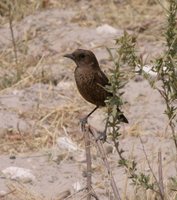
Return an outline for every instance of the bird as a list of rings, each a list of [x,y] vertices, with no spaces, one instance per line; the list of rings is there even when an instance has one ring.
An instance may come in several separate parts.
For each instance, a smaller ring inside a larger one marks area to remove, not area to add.
[[[106,85],[110,85],[109,81],[107,77],[101,69],[99,65],[98,61],[96,57],[92,51],[83,49],[77,49],[73,52],[68,54],[66,54],[63,56],[71,59],[75,62],[76,66],[74,73],[75,81],[78,89],[82,97],[87,101],[95,105],[96,107],[82,120],[86,123],[89,116],[93,114],[98,108],[107,106],[106,105],[105,100],[113,95],[112,93],[107,91],[105,88]],[[119,114],[118,118],[121,122],[128,123],[127,119],[124,115],[119,109],[117,106],[117,110]]]

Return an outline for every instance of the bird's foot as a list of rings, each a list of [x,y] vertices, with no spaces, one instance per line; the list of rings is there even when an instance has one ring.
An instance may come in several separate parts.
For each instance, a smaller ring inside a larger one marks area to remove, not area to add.
[[[98,131],[99,135],[96,139],[96,141],[100,140],[104,142],[106,142],[107,138],[106,131],[102,131],[104,132],[99,132]]]
[[[87,121],[87,117],[82,118],[84,119],[80,119],[81,126],[81,130],[84,131],[85,131],[85,127],[88,122]]]

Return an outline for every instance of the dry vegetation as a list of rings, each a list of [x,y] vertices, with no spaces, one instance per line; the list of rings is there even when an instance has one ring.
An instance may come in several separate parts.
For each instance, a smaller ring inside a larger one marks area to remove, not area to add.
[[[79,130],[78,119],[86,113],[89,109],[88,104],[81,100],[79,96],[74,94],[77,92],[73,82],[72,73],[73,71],[69,63],[62,58],[63,53],[73,50],[76,47],[84,45],[79,41],[75,41],[72,46],[68,44],[62,46],[59,52],[49,46],[47,42],[38,49],[38,42],[43,39],[43,32],[47,32],[48,35],[52,35],[52,31],[46,30],[44,26],[26,28],[26,30],[22,30],[27,18],[29,21],[31,16],[35,17],[38,13],[48,11],[64,10],[70,12],[75,11],[71,18],[70,22],[81,27],[93,28],[106,23],[114,27],[118,27],[136,35],[139,48],[137,53],[140,57],[143,64],[150,61],[154,57],[161,54],[164,48],[164,43],[165,39],[162,33],[166,29],[165,16],[165,10],[168,5],[167,1],[145,0],[110,1],[102,0],[87,1],[85,0],[22,0],[24,1],[16,0],[0,0],[0,30],[10,29],[6,37],[0,37],[3,40],[0,47],[0,94],[3,98],[7,95],[11,96],[17,93],[24,103],[24,107],[7,106],[7,110],[13,113],[17,113],[21,120],[26,120],[33,121],[33,126],[25,132],[19,125],[16,129],[10,128],[3,133],[0,139],[0,154],[17,155],[22,153],[38,151],[49,149],[55,144],[58,136],[69,134],[73,139],[83,146],[82,135],[78,135]],[[36,195],[33,195],[25,186],[15,185],[9,185],[11,193],[7,194],[7,199],[45,199]],[[124,132],[122,139],[128,136],[136,137],[143,134],[138,122],[133,124],[128,128]],[[176,178],[165,186],[166,199],[176,199]],[[141,199],[160,199],[158,195],[153,191],[143,189],[144,196],[139,195],[134,198]],[[123,199],[132,199],[126,196],[126,185]],[[30,106],[26,107],[27,101],[31,102]],[[47,19],[50,25],[50,14]],[[51,25],[57,28],[56,22]],[[60,73],[56,73],[58,69],[60,65]],[[18,105],[18,100],[13,103]],[[152,173],[149,179],[153,179]],[[40,87],[37,83],[42,83]],[[33,95],[37,96],[36,100]],[[33,45],[36,41],[37,45]],[[6,199],[5,195],[2,199]],[[34,100],[33,104],[31,100]],[[160,136],[164,135],[160,133]]]

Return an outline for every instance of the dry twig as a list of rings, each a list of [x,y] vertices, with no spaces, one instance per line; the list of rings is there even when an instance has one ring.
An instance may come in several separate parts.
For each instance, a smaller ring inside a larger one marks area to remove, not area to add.
[[[87,188],[88,192],[87,196],[87,200],[91,200],[91,196],[92,196],[91,192],[92,188],[91,183],[92,174],[91,167],[92,163],[91,159],[90,144],[90,139],[89,130],[87,126],[85,126],[83,130],[84,134],[85,146],[86,157],[87,167]]]
[[[162,200],[164,200],[164,194],[162,193],[160,184],[157,179],[150,164],[150,162],[147,155],[143,142],[141,138],[140,136],[140,138],[141,143],[143,150],[144,154],[149,168],[152,174],[156,184],[158,188],[158,190],[154,190],[155,192],[159,194]]]
[[[16,44],[14,34],[12,20],[13,22],[13,16],[11,11],[12,9],[10,5],[9,6],[9,25],[11,34],[13,47],[14,49],[15,61],[17,65],[18,63],[17,51]]]
[[[164,197],[165,192],[164,191],[163,177],[162,164],[162,157],[161,150],[159,150],[158,155],[158,167],[159,179],[159,183],[160,191],[163,197]]]
[[[105,166],[110,177],[111,186],[116,200],[121,200],[121,199],[116,183],[112,174],[112,173],[109,163],[107,159],[106,154],[101,141],[99,140],[97,140],[97,134],[98,136],[96,129],[90,126],[89,129],[92,135],[93,135],[97,145],[96,145],[101,156]]]

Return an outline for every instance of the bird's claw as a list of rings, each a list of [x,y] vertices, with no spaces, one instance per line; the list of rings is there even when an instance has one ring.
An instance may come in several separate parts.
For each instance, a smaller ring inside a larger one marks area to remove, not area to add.
[[[85,127],[87,123],[87,118],[86,117],[82,119],[80,119],[81,126],[81,130],[84,131],[85,129]]]
[[[100,140],[104,142],[106,142],[107,138],[106,132],[105,131],[103,132],[99,132],[99,135],[96,139],[96,141]]]

